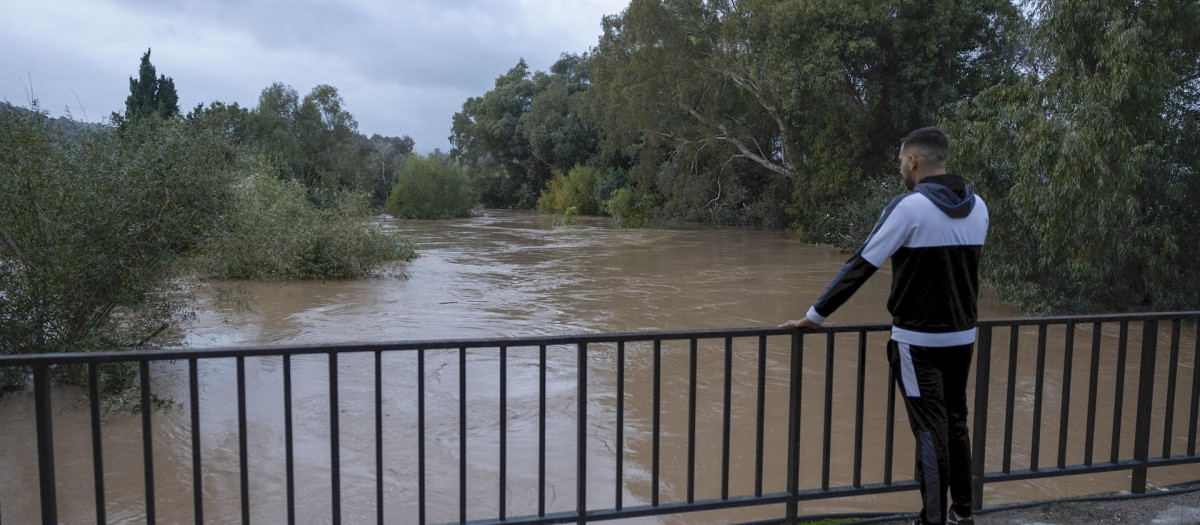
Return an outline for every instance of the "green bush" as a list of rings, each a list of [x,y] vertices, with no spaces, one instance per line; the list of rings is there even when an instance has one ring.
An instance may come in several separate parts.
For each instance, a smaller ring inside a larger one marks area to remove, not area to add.
[[[177,263],[195,249],[224,212],[229,197],[227,144],[219,135],[176,120],[144,119],[128,123],[120,130],[104,127],[74,132],[57,126],[35,105],[31,110],[0,111],[0,261],[0,352],[11,354],[141,348],[159,341],[189,310],[174,270]],[[118,389],[130,376],[128,367],[102,367],[105,385]],[[59,379],[78,380],[84,376],[82,367],[59,367],[53,372]],[[5,387],[21,386],[28,378],[10,368],[0,382]]]
[[[338,194],[335,206],[317,207],[311,203],[302,184],[294,180],[283,181],[272,175],[276,170],[259,159],[249,158],[243,161],[228,215],[194,262],[197,272],[207,277],[225,279],[333,279],[362,277],[384,261],[414,258],[415,254],[410,243],[396,233],[383,230],[380,225],[372,222],[366,196]]]
[[[551,180],[547,182],[538,201],[537,208],[542,211],[565,215],[570,208],[576,208],[576,213],[584,215],[599,215],[601,208],[595,199],[595,190],[601,178],[600,173],[594,168],[576,165],[566,175],[556,172]]]
[[[899,174],[884,174],[864,182],[853,194],[841,200],[838,205],[839,213],[824,214],[821,220],[814,221],[814,226],[803,234],[810,241],[833,245],[845,249],[855,249],[865,242],[886,206],[897,196],[907,191]]]
[[[650,214],[662,206],[664,202],[663,197],[657,194],[647,194],[641,200],[636,199],[632,191],[628,188],[622,188],[613,192],[611,198],[604,203],[605,210],[616,219],[618,227],[627,228],[638,228],[646,226],[649,220]]]
[[[475,203],[475,198],[461,166],[433,156],[414,155],[409,156],[397,175],[397,183],[392,189],[385,206],[388,212],[394,216],[409,219],[443,219],[468,217]]]

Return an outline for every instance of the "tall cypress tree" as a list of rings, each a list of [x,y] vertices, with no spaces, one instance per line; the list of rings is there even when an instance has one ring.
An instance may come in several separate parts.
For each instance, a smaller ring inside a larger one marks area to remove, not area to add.
[[[168,118],[179,114],[178,99],[173,79],[164,75],[160,75],[158,82],[156,94],[156,111],[159,116],[163,118]]]
[[[168,118],[179,114],[178,98],[172,78],[160,74],[156,79],[156,69],[150,61],[151,50],[148,48],[147,52],[142,56],[138,78],[130,77],[130,94],[127,98],[124,119],[129,120],[139,119],[151,115],[156,115],[162,118]]]

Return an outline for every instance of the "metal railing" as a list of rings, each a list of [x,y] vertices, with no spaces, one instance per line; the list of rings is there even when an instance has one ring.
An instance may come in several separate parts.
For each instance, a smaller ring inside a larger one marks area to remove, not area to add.
[[[156,522],[151,362],[186,363],[187,412],[190,416],[192,513],[197,524],[204,521],[204,455],[201,448],[199,363],[223,359],[236,360],[238,479],[242,522],[251,521],[246,359],[281,358],[286,476],[286,521],[297,521],[293,397],[293,359],[302,356],[324,356],[328,363],[329,493],[332,522],[342,522],[342,480],[339,412],[339,357],[373,353],[375,518],[379,523],[428,522],[432,510],[458,522],[544,524],[594,521],[756,507],[767,513],[783,505],[782,522],[795,523],[801,505],[835,498],[915,490],[915,480],[894,478],[893,464],[906,458],[895,435],[898,420],[894,381],[882,356],[888,325],[830,326],[814,332],[775,328],[362,344],[0,356],[0,367],[28,367],[32,374],[42,523],[59,522],[51,378],[55,366],[87,365],[96,522],[107,522],[99,366],[129,361],[139,365],[145,518]],[[1200,463],[1196,450],[1200,393],[1200,343],[1187,352],[1183,330],[1200,319],[1200,312],[981,320],[973,370],[973,464],[975,505],[982,505],[987,483],[1129,471],[1133,493],[1145,492],[1150,468]],[[495,475],[475,476],[469,471],[468,446],[480,431],[468,431],[468,364],[480,359],[499,360],[496,392],[473,398],[498,403],[498,409],[484,427],[498,429],[485,448],[498,450]],[[547,451],[569,446],[547,433],[548,399],[574,401],[574,467],[563,469],[574,482],[573,509],[552,509],[558,498],[548,501]],[[395,425],[416,426],[416,446],[387,450],[388,457],[414,458],[416,492],[412,515],[385,515],[385,500],[414,496],[385,490],[385,439]],[[524,447],[534,434],[511,429],[512,415],[510,370],[516,360],[537,370],[536,457],[510,457],[514,435]],[[395,352],[415,357],[415,422],[384,418],[384,380],[392,371],[382,360]],[[430,418],[457,422],[457,455],[457,473],[428,471]],[[444,370],[457,362],[457,414],[430,413],[428,361],[435,355]],[[431,509],[429,483],[457,475],[457,515],[440,504]],[[867,373],[870,362],[872,374],[885,374],[886,402],[868,404]],[[574,373],[574,389],[566,393],[547,393],[547,373]],[[511,491],[514,470],[536,485],[536,504]],[[852,403],[834,386],[852,369],[854,417],[833,407]],[[481,510],[467,500],[482,482],[497,496],[495,505]],[[1082,458],[1071,448],[1072,418],[1086,413]],[[648,404],[628,388],[650,381],[649,415],[631,413],[631,403]],[[720,374],[698,375],[701,349],[720,358]],[[1075,359],[1076,332],[1086,336],[1090,325],[1091,352],[1085,366]],[[1181,371],[1190,367],[1190,404],[1178,403]],[[686,451],[682,467],[661,452],[666,440]],[[1047,366],[1051,330],[1063,337],[1062,352]],[[884,426],[881,446],[864,456],[864,441],[878,439],[872,426]],[[1031,399],[1021,366],[1036,358]],[[773,415],[787,414],[786,431],[770,430],[769,404]],[[1124,413],[1127,385],[1137,396],[1133,421]],[[852,439],[852,461],[835,460],[834,448],[844,449]],[[664,481],[663,467],[687,471],[674,483]],[[664,381],[671,388],[686,384],[687,395],[664,396]],[[588,448],[602,433],[609,456]],[[1046,413],[1047,399],[1058,401],[1057,424]],[[767,471],[784,463],[783,487]],[[819,434],[820,467],[801,457],[817,455],[814,434]],[[1042,448],[1057,429],[1057,454]],[[1187,410],[1186,433],[1175,424],[1179,410]],[[1087,379],[1081,387],[1072,372],[1086,367]],[[824,338],[824,352],[810,350],[810,342]],[[697,456],[699,434],[705,449],[721,452]],[[823,356],[824,371],[804,366]],[[1151,453],[1153,435],[1162,436],[1161,448]],[[33,496],[4,494],[0,502]],[[573,353],[574,371],[560,357]],[[842,349],[837,342],[856,341],[854,349]],[[753,441],[753,473],[746,462]],[[1110,428],[1099,428],[1111,408]],[[1101,458],[1096,449],[1106,444],[1110,453]],[[1136,367],[1129,360],[1134,346],[1138,354]],[[1169,334],[1160,333],[1160,323],[1170,324]],[[649,461],[641,448],[649,438]],[[713,399],[701,407],[698,394]],[[1053,465],[1042,464],[1042,456],[1052,456]],[[1141,344],[1131,342],[1140,327]],[[1166,392],[1157,385],[1166,374]]]

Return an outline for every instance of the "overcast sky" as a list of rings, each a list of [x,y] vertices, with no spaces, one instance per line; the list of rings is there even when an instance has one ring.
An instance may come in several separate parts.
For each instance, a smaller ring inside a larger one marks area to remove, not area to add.
[[[532,71],[547,71],[562,52],[581,54],[597,43],[602,15],[620,13],[629,0],[75,0],[5,0],[0,3],[0,100],[28,107],[29,91],[54,118],[68,111],[79,120],[98,121],[114,111],[123,112],[131,77],[136,75],[141,55],[151,47],[151,60],[158,72],[174,79],[183,113],[202,102],[220,101],[254,107],[261,90],[276,81],[292,86],[303,96],[319,83],[336,86],[363,134],[411,135],[419,152],[447,149],[451,117],[468,97],[485,94],[497,78],[524,57]]]

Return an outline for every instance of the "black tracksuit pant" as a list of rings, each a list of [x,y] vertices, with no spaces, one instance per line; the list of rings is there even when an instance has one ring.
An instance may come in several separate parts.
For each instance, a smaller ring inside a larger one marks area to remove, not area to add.
[[[911,428],[918,444],[917,472],[922,498],[921,523],[944,524],[947,514],[947,489],[952,499],[952,506],[959,516],[970,516],[972,507],[971,444],[968,435],[966,388],[973,350],[973,344],[947,347],[924,347],[889,340],[888,355],[892,370],[901,388]]]

